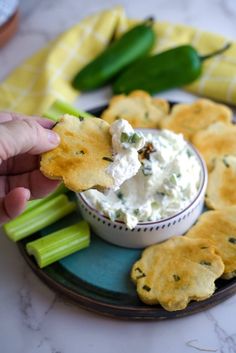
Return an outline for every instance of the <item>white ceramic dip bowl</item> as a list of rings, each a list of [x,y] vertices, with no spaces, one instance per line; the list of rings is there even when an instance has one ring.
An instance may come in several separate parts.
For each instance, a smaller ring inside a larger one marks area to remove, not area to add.
[[[77,194],[78,206],[83,218],[88,222],[95,233],[103,239],[113,244],[124,247],[131,248],[143,248],[156,243],[166,240],[174,235],[182,235],[194,224],[202,212],[204,204],[204,199],[207,183],[207,169],[205,163],[195,148],[189,143],[189,148],[195,156],[199,163],[201,172],[200,173],[200,178],[199,187],[195,197],[192,199],[186,207],[175,214],[166,218],[161,219],[157,221],[147,221],[138,223],[133,229],[129,229],[123,221],[117,220],[113,221],[93,207],[86,199],[83,194]]]

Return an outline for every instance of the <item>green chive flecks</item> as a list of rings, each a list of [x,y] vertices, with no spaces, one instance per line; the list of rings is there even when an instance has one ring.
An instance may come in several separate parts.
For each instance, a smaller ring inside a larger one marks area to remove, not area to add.
[[[187,153],[188,157],[191,157],[193,155],[192,151],[188,150],[187,149]]]
[[[174,281],[178,282],[180,279],[180,277],[178,275],[174,274],[173,275]]]
[[[136,133],[130,134],[128,134],[124,132],[122,132],[121,135],[120,139],[121,143],[127,143],[134,144],[140,141],[141,137],[140,135]]]
[[[167,195],[163,192],[157,192],[157,194],[156,192],[157,196],[165,197],[163,196]]]
[[[113,159],[109,157],[104,157],[101,159],[111,162],[113,162]]]
[[[116,195],[117,195],[118,199],[122,200],[124,196],[122,192],[120,191],[118,191]]]
[[[142,287],[145,291],[149,292],[151,289],[149,286],[145,285]]]
[[[124,143],[129,141],[129,135],[127,133],[123,132],[122,131],[120,138],[121,143]]]
[[[135,270],[136,271],[140,273],[144,273],[143,272],[139,267],[136,267]]]
[[[140,274],[136,276],[136,279],[139,279],[147,276],[146,275],[138,266],[136,269],[135,267],[135,271],[136,271]]]
[[[82,150],[81,151],[77,151],[76,150],[75,155],[84,155],[86,153]]]
[[[143,273],[141,274],[137,276],[136,275],[136,280],[146,277],[147,276]]]
[[[200,262],[201,265],[211,266],[211,263],[207,261],[203,260],[201,261]]]
[[[131,136],[130,141],[132,143],[136,143],[140,141],[141,140],[141,136],[140,136],[136,133],[135,133]]]
[[[230,168],[230,164],[227,162],[226,158],[223,158],[223,162],[226,167],[229,168]]]

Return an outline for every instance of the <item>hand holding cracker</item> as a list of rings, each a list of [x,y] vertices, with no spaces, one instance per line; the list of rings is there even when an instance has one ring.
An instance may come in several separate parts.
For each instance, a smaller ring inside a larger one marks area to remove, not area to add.
[[[124,180],[129,178],[136,174],[141,165],[138,159],[138,155],[137,150],[143,148],[144,140],[141,133],[135,133],[130,125],[125,121],[120,120],[115,122],[112,127],[104,120],[97,118],[79,118],[69,115],[65,115],[55,126],[53,130],[59,134],[61,139],[60,145],[52,151],[47,152],[42,155],[41,164],[41,170],[44,175],[51,179],[57,179],[62,180],[69,189],[76,192],[80,192],[88,189],[95,188],[102,191],[111,188],[117,188]]]
[[[104,188],[108,188],[112,186],[113,180],[105,171],[112,158],[111,137],[109,130],[109,124],[97,118],[79,119],[66,114],[53,129],[60,135],[61,141],[60,145],[56,148],[42,155],[41,164],[41,170],[44,175],[51,179],[59,179],[63,180],[66,186],[70,189],[77,192],[88,189],[92,187]]]
[[[39,154],[56,147],[59,143],[59,137],[53,132],[50,129],[53,124],[50,120],[44,119],[37,117],[30,117],[21,115],[14,113],[2,112],[0,115],[0,174],[0,223],[6,222],[22,213],[26,205],[27,201],[31,198],[41,198],[52,192],[59,184],[55,181],[49,180],[39,171]]]

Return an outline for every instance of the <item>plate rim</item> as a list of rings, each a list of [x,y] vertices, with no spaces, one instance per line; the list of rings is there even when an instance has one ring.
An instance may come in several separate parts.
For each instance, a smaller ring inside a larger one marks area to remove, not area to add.
[[[150,306],[143,304],[140,306],[128,304],[127,305],[119,304],[112,304],[105,301],[95,299],[77,292],[59,282],[42,269],[38,267],[33,257],[28,255],[23,241],[19,241],[18,246],[20,252],[27,263],[37,276],[52,289],[75,302],[81,307],[87,310],[92,311],[107,316],[115,318],[135,320],[160,320],[178,318],[192,315],[210,308],[219,304],[232,296],[236,293],[236,278],[230,280],[225,287],[222,287],[215,291],[211,297],[201,301],[191,301],[185,309],[176,311],[167,311],[159,305]],[[65,273],[70,271],[64,269]],[[53,268],[53,264],[48,266]]]

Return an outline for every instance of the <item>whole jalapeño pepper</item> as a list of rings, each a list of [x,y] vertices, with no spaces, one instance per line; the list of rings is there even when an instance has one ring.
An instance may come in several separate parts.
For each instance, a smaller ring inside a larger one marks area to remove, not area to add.
[[[135,26],[126,32],[118,39],[112,43],[99,55],[78,72],[76,76],[73,78],[72,85],[75,89],[86,91],[94,89],[102,86],[108,82],[123,69],[134,61],[147,54],[153,46],[156,38],[155,33],[152,27],[154,21],[153,18],[149,18],[142,23]]]
[[[122,93],[128,93],[137,89],[141,89],[153,94],[172,88],[179,87],[190,83],[199,77],[202,72],[202,62],[214,56],[222,53],[229,48],[231,44],[227,44],[222,48],[214,52],[204,56],[200,56],[196,50],[190,45],[183,45],[162,52],[153,56],[146,57],[131,65],[124,71],[120,75],[113,85],[113,91],[115,94]]]

